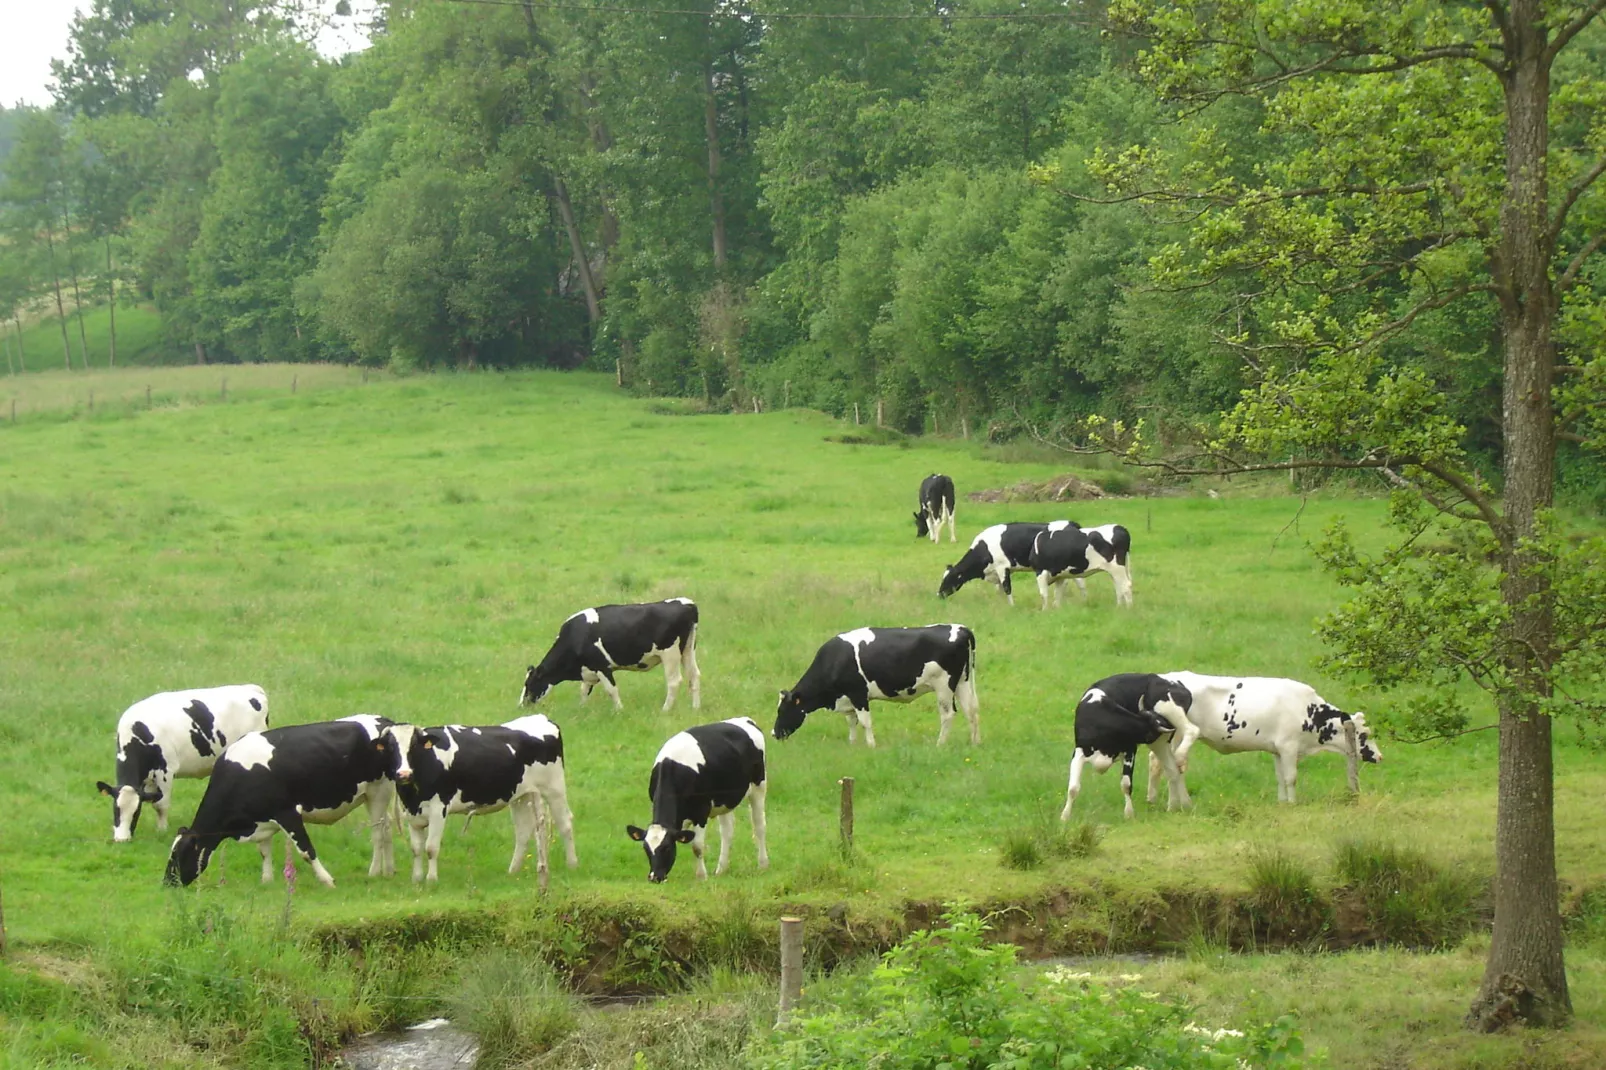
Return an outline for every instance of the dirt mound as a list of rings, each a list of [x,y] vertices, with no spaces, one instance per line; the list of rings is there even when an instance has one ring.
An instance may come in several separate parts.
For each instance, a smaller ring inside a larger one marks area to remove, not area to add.
[[[1103,498],[1108,496],[1103,488],[1068,472],[1045,481],[1023,481],[1009,487],[984,490],[969,493],[968,498],[973,501],[994,503],[1087,500]]]

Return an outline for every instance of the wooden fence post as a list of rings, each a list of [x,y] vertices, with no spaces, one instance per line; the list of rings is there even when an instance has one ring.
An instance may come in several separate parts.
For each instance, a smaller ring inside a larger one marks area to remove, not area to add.
[[[801,918],[787,916],[780,919],[781,974],[778,1022],[784,1022],[801,997],[802,984],[803,936],[803,922]]]
[[[145,393],[146,397],[147,409],[151,408],[152,401],[151,396],[151,386],[147,385]]]
[[[92,413],[94,410],[94,391],[90,390],[88,393],[88,411]]]
[[[841,789],[839,823],[839,829],[842,854],[846,857],[851,856],[853,845],[854,808],[853,803],[854,778],[846,777],[839,780]]]
[[[298,374],[293,374],[292,381],[292,395],[297,394],[298,382]]]

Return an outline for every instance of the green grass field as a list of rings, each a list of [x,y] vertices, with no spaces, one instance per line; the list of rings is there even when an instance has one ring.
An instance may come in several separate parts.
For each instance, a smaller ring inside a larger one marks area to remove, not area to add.
[[[184,362],[194,358],[173,347],[162,335],[160,315],[150,305],[119,305],[116,314],[117,342],[117,364],[121,367],[160,365]],[[85,362],[84,343],[87,339],[87,364],[93,369],[105,369],[109,362],[111,317],[105,303],[84,308],[82,336],[76,314],[69,305],[67,323],[73,369],[82,372]],[[21,371],[66,371],[59,319],[53,313],[26,326],[21,333]],[[0,365],[0,372],[17,367],[17,336],[12,324],[5,325],[6,343],[11,365]]]
[[[852,918],[900,915],[909,901],[1027,901],[1066,887],[1116,889],[1131,902],[1180,890],[1244,890],[1253,848],[1276,843],[1328,882],[1336,845],[1357,836],[1421,847],[1443,866],[1481,876],[1491,870],[1495,759],[1492,733],[1415,748],[1383,737],[1384,765],[1363,767],[1361,799],[1346,799],[1341,759],[1321,755],[1302,766],[1298,807],[1278,807],[1270,756],[1221,757],[1200,748],[1188,776],[1196,810],[1122,821],[1118,773],[1086,779],[1078,813],[1109,828],[1095,854],[1020,871],[999,864],[1008,836],[1051,823],[1063,801],[1074,701],[1090,682],[1115,671],[1174,669],[1295,676],[1378,720],[1398,698],[1318,674],[1312,621],[1341,597],[1303,545],[1335,517],[1376,532],[1384,504],[1347,497],[1192,496],[992,507],[963,501],[963,492],[1056,474],[1064,465],[1005,462],[972,443],[922,441],[909,448],[832,444],[842,425],[813,412],[691,417],[617,393],[604,377],[527,372],[376,381],[360,388],[236,395],[232,401],[0,426],[0,882],[9,937],[39,954],[92,962],[131,939],[159,941],[182,904],[267,923],[285,908],[284,889],[257,885],[254,848],[227,845],[227,882],[214,870],[182,894],[159,885],[169,842],[146,813],[132,846],[110,844],[110,807],[93,786],[112,772],[114,722],[124,706],[154,691],[239,681],[264,685],[278,725],[370,712],[422,723],[496,723],[514,716],[524,666],[539,659],[565,616],[587,605],[688,595],[700,603],[703,710],[661,713],[662,674],[621,674],[622,712],[565,684],[543,706],[563,728],[580,869],[553,871],[552,901],[643,903],[669,915],[843,905]],[[847,628],[954,620],[977,631],[982,746],[937,746],[934,701],[876,706],[877,750],[847,745],[844,719],[821,712],[787,743],[770,742],[770,872],[757,875],[746,814],[739,814],[731,874],[700,887],[682,865],[666,887],[648,886],[643,854],[622,827],[647,820],[646,775],[661,741],[687,724],[749,714],[769,729],[777,690],[791,686],[823,640]],[[337,888],[302,879],[293,904],[298,925],[336,926],[424,912],[522,909],[536,899],[533,867],[510,879],[508,817],[451,822],[435,888],[410,884],[406,843],[397,843],[398,878],[367,880],[367,835],[357,819],[311,832]],[[944,604],[935,594],[942,569],[986,523],[1068,516],[1086,524],[1121,522],[1132,531],[1136,609],[1117,612],[1107,578],[1093,577],[1089,601],[1041,614],[1029,581],[1012,608],[979,582]],[[1562,730],[1556,763],[1560,873],[1574,891],[1606,885],[1606,834],[1598,820],[1606,763]],[[1461,968],[1444,974],[1439,1010],[1396,1027],[1405,1065],[1507,1066],[1538,1050],[1606,1059],[1598,1030],[1546,1045],[1441,1043],[1473,982]],[[960,489],[960,547],[915,540],[910,517],[919,480],[934,469],[951,473]],[[838,778],[856,778],[858,863],[843,866],[836,851]],[[1597,1016],[1606,1004],[1598,958],[1581,949],[1574,1001]],[[186,823],[202,795],[203,782],[180,781],[173,815]],[[1321,1020],[1340,1033],[1343,1000]]]

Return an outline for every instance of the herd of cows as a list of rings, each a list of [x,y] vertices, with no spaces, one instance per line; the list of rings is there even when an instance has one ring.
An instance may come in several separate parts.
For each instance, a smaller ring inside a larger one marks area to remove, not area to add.
[[[414,880],[435,880],[446,816],[512,810],[515,843],[509,873],[518,872],[533,840],[543,887],[548,869],[548,822],[555,827],[571,869],[577,864],[565,781],[562,732],[538,712],[497,725],[420,727],[365,713],[328,722],[270,728],[267,694],[255,684],[159,693],[128,707],[118,722],[115,782],[96,785],[113,803],[113,841],[131,840],[143,805],[150,803],[165,831],[175,777],[210,777],[195,817],[173,840],[165,876],[167,883],[191,885],[225,839],[257,844],[265,883],[272,880],[271,839],[282,830],[322,883],[334,885],[308,835],[307,824],[329,824],[365,806],[373,845],[369,876],[394,874],[392,820],[398,815],[410,838]],[[1199,741],[1222,753],[1261,751],[1274,754],[1280,801],[1293,803],[1299,759],[1323,750],[1346,757],[1350,790],[1358,790],[1358,763],[1382,761],[1362,714],[1340,711],[1298,680],[1169,672],[1118,674],[1092,684],[1074,710],[1074,747],[1062,820],[1069,820],[1085,764],[1102,773],[1121,759],[1125,815],[1132,818],[1133,768],[1138,747],[1149,747],[1148,800],[1154,803],[1159,773],[1167,778],[1168,810],[1190,805],[1185,779],[1188,752]],[[851,744],[862,726],[868,746],[875,745],[870,703],[935,693],[940,717],[939,745],[946,741],[956,707],[965,715],[972,745],[980,743],[975,671],[976,635],[959,623],[912,628],[859,628],[828,639],[794,687],[780,693],[772,735],[786,740],[818,709],[845,713]],[[767,868],[765,736],[753,718],[737,717],[676,732],[658,751],[649,776],[650,823],[626,832],[643,846],[654,883],[668,878],[680,843],[692,846],[698,877],[705,877],[705,834],[710,817],[718,820],[722,837],[716,875],[727,869],[737,806],[749,803],[760,870]],[[582,702],[599,683],[620,708],[614,673],[664,667],[667,713],[686,682],[694,710],[702,698],[696,655],[698,608],[689,598],[586,608],[568,618],[540,664],[528,666],[519,704],[538,704],[561,682],[579,682]],[[1011,573],[1034,572],[1044,610],[1065,582],[1099,570],[1112,576],[1118,605],[1131,606],[1130,535],[1120,524],[1089,528],[1064,521],[996,524],[978,534],[958,562],[945,569],[938,593],[946,598],[974,579],[987,578],[1012,602]],[[931,475],[921,484],[916,536],[938,541],[944,524],[955,542],[955,488],[949,476]]]

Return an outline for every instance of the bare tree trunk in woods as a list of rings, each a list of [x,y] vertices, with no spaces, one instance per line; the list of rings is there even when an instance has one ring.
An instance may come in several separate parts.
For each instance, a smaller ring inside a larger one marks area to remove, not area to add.
[[[194,348],[196,356],[196,363],[203,366],[206,362],[206,349],[203,342],[197,340],[194,344]]]
[[[1502,311],[1504,340],[1503,423],[1505,521],[1502,596],[1512,615],[1503,628],[1507,642],[1506,667],[1523,691],[1539,697],[1550,693],[1544,670],[1554,654],[1553,600],[1542,577],[1533,574],[1534,555],[1522,542],[1535,533],[1537,519],[1553,505],[1556,438],[1551,394],[1555,356],[1551,332],[1559,301],[1550,269],[1556,243],[1549,233],[1548,152],[1551,53],[1542,0],[1514,0],[1502,29],[1509,68],[1502,76],[1506,116],[1506,184],[1493,274]],[[1501,698],[1496,837],[1495,916],[1485,976],[1467,1021],[1475,1029],[1494,1030],[1519,1017],[1537,1024],[1556,1024],[1572,1015],[1564,962],[1555,856],[1552,725],[1535,701]]]
[[[108,309],[109,315],[109,344],[108,367],[116,367],[116,334],[115,311],[117,297],[113,269],[112,251],[108,234],[105,240],[107,278],[109,293]]]
[[[605,122],[600,118],[591,94],[593,84],[590,74],[582,78],[578,87],[582,102],[588,114],[588,127],[594,151],[600,155],[610,150],[613,143],[611,134]],[[619,220],[611,205],[611,200],[605,190],[599,193],[602,212],[601,245],[605,255],[611,252],[618,242],[620,230]]]
[[[20,314],[14,312],[13,321],[15,329],[16,345],[19,369],[26,369],[22,330],[20,322]]]
[[[561,178],[554,177],[555,199],[570,242],[572,255],[579,273],[586,300],[590,324],[596,325],[601,317],[599,296],[580,231],[577,224],[566,184]]]
[[[713,251],[716,270],[723,273],[727,263],[726,248],[725,213],[719,182],[721,158],[718,133],[718,119],[713,66],[711,61],[704,66],[705,106],[705,126],[708,154],[708,184],[713,230]]]
[[[63,208],[65,235],[69,243],[67,247],[70,274],[75,301],[75,310],[79,328],[81,347],[81,361],[85,370],[89,370],[88,350],[79,280],[76,269],[76,258],[70,240],[71,229],[70,216],[64,203]]]
[[[55,300],[58,310],[58,317],[64,349],[65,370],[72,371],[70,344],[65,311],[61,290],[59,272],[56,261],[52,227],[48,220],[45,225]]]

